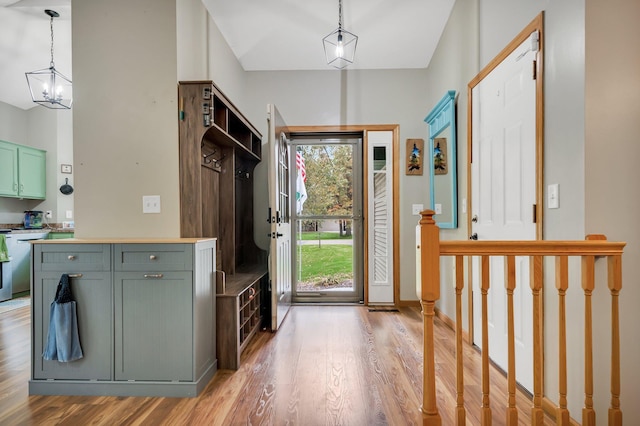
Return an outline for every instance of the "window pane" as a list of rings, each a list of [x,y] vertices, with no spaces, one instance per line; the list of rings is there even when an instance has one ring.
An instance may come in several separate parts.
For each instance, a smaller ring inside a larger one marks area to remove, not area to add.
[[[333,144],[335,145],[302,145],[297,147],[296,158],[296,189],[297,211],[299,216],[351,216],[353,209],[353,166],[352,162],[353,152],[353,147],[349,145]]]

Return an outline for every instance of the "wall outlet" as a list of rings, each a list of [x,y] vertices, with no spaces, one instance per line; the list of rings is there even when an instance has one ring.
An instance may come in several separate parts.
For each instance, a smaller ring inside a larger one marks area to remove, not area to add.
[[[161,209],[160,196],[158,195],[152,195],[150,196],[143,196],[143,213],[161,213]]]
[[[436,203],[434,207],[435,213],[436,214],[442,214],[442,205],[437,203]]]
[[[52,212],[51,210],[47,210],[45,213],[45,218],[50,219],[52,218]]]
[[[72,210],[66,210],[65,214],[65,218],[67,219],[71,219],[73,218],[73,214]]]
[[[425,209],[424,208],[423,204],[412,204],[412,215],[420,215],[420,212]]]

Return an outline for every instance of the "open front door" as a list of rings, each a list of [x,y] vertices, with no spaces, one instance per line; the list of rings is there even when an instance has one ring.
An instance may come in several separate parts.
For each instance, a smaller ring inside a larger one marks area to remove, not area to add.
[[[290,307],[292,291],[291,248],[290,198],[289,141],[288,129],[275,105],[268,104],[268,163],[269,205],[271,230],[270,235],[271,239],[269,255],[269,265],[272,319],[271,323],[272,331],[276,331],[282,322]]]

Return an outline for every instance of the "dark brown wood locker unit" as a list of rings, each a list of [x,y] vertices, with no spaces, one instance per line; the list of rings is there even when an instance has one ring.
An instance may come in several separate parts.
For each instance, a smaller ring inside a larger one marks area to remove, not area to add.
[[[254,241],[253,212],[253,174],[255,167],[261,160],[262,136],[212,81],[185,81],[178,85],[179,128],[181,237],[216,237],[218,242],[217,263],[217,333],[219,368],[238,368],[240,353],[250,338],[262,325],[267,308],[262,294],[266,293],[267,277],[267,259],[266,252],[257,247]],[[261,302],[245,303],[250,294]],[[252,306],[250,317],[247,306]]]

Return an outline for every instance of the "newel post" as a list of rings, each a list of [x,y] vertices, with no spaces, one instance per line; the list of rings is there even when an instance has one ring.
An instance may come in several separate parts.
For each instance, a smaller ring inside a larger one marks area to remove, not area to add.
[[[439,229],[433,218],[434,210],[426,210],[421,212],[420,228],[421,278],[421,291],[420,300],[422,308],[424,330],[423,347],[423,400],[421,408],[423,420],[423,426],[441,426],[441,420],[436,401],[436,385],[434,351],[434,312],[435,302],[440,298],[440,278],[439,259],[440,255],[439,242]]]

